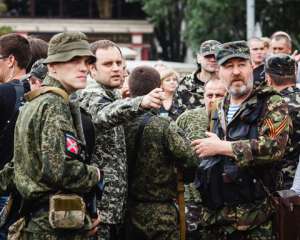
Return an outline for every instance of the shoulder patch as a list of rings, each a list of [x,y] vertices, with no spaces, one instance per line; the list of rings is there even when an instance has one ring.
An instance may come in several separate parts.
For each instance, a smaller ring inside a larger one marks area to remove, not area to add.
[[[72,133],[66,133],[64,134],[65,138],[65,148],[66,154],[69,159],[78,159],[80,156],[81,150],[81,146],[79,142]]]

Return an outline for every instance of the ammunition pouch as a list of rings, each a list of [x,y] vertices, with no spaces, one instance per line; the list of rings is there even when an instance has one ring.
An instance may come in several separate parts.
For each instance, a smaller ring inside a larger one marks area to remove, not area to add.
[[[49,210],[49,223],[53,229],[79,229],[83,227],[86,213],[86,207],[83,198],[75,194],[56,194],[50,197]]]
[[[196,173],[195,184],[201,195],[203,205],[211,209],[216,209],[221,208],[224,206],[228,206],[247,203],[253,203],[253,201],[260,200],[266,197],[267,195],[260,180],[256,177],[252,175],[250,169],[241,169],[229,158],[222,156],[215,156],[213,157],[207,158],[201,161]]]

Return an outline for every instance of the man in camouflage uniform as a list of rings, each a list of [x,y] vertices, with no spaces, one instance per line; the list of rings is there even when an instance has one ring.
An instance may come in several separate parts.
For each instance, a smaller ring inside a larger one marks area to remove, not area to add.
[[[191,141],[206,137],[205,133],[207,130],[209,121],[208,116],[211,111],[215,108],[217,101],[223,98],[226,93],[226,90],[223,82],[218,79],[211,79],[206,82],[204,88],[204,99],[205,107],[200,108],[200,107],[186,111],[177,118],[176,123],[180,128],[184,130],[186,137]],[[187,235],[187,239],[197,239],[197,225],[199,214],[199,208],[201,208],[201,204],[199,204],[201,201],[200,195],[193,182],[195,174],[195,167],[191,168],[185,169],[184,174],[185,182],[190,183],[185,185],[185,190],[184,194],[186,206],[186,217]],[[194,166],[198,166],[199,162],[198,159]]]
[[[252,38],[248,40],[248,44],[250,51],[250,56],[253,69],[253,75],[254,85],[257,86],[255,85],[265,84],[264,62],[264,61],[266,57],[266,52],[264,47],[264,43],[262,39],[255,37]]]
[[[288,109],[281,96],[275,91],[270,88],[253,88],[253,75],[250,61],[249,50],[245,41],[223,43],[217,51],[216,56],[220,69],[220,76],[229,92],[212,116],[211,132],[207,133],[207,138],[195,140],[192,144],[198,156],[202,159],[198,168],[196,185],[201,193],[202,208],[200,214],[199,223],[201,234],[200,239],[225,239],[229,240],[238,239],[273,239],[272,230],[272,207],[267,196],[269,192],[275,190],[277,181],[276,177],[278,172],[273,167],[275,162],[282,159],[288,139],[289,125]]]
[[[114,43],[108,40],[100,40],[91,44],[91,50],[95,55],[97,59],[96,63],[90,67],[91,75],[95,82],[82,91],[79,96],[80,106],[90,114],[95,125],[96,135],[95,153],[92,162],[96,164],[99,168],[103,169],[105,174],[105,189],[101,200],[97,204],[100,214],[101,224],[98,234],[98,239],[120,239],[122,236],[122,224],[124,219],[125,207],[127,195],[127,166],[124,130],[122,125],[136,116],[143,113],[147,109],[152,107],[159,108],[161,104],[160,94],[162,90],[157,88],[147,95],[143,97],[121,99],[119,92],[119,87],[122,82],[123,74],[123,62],[121,52],[118,46]]]
[[[192,109],[196,107],[204,107],[204,102],[203,98],[204,90],[204,85],[207,80],[212,79],[218,78],[218,66],[215,57],[215,49],[220,43],[214,40],[209,40],[202,43],[199,51],[197,55],[197,62],[201,68],[197,71],[184,77],[180,82],[176,93],[174,97],[174,107],[175,105],[179,116],[183,112],[188,109]]]
[[[26,96],[27,103],[23,107],[17,120],[15,132],[14,167],[14,181],[17,189],[21,195],[23,203],[21,213],[24,217],[11,226],[8,239],[13,239],[19,235],[20,239],[86,239],[88,231],[93,228],[99,223],[99,218],[92,224],[90,217],[86,214],[84,226],[79,229],[55,229],[50,225],[49,212],[49,199],[58,193],[66,193],[80,196],[97,186],[103,176],[98,168],[84,163],[84,153],[81,151],[85,144],[78,106],[69,103],[68,96],[77,89],[84,88],[86,84],[86,77],[88,73],[88,65],[96,59],[91,52],[85,34],[78,32],[64,32],[56,35],[50,40],[47,59],[45,61],[48,67],[49,71],[43,83],[45,87],[30,92]],[[74,216],[68,220],[75,221]],[[98,229],[93,229],[94,233]]]
[[[280,53],[269,56],[266,60],[265,69],[266,75],[266,79],[269,85],[270,85],[278,91],[279,91],[288,105],[289,115],[291,118],[293,127],[291,131],[288,144],[285,152],[283,166],[282,170],[283,174],[284,189],[288,189],[292,187],[293,180],[299,159],[300,147],[300,89],[296,87],[296,63],[294,59],[290,56],[286,54]]]
[[[157,116],[153,111],[136,118],[126,125],[126,139],[129,169],[129,197],[127,233],[127,239],[136,239],[140,240],[155,239],[167,239],[178,240],[179,238],[177,210],[175,206],[174,201],[177,196],[176,165],[183,165],[188,160],[192,158],[192,153],[189,142],[183,137],[183,132],[176,126],[174,122],[170,123],[168,119]],[[159,74],[154,68],[143,66],[135,68],[129,78],[129,90],[132,97],[140,96],[149,92],[160,85],[160,78]]]

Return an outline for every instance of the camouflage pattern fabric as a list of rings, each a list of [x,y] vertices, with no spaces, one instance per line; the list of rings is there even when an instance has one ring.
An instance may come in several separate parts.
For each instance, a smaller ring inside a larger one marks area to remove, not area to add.
[[[267,73],[279,76],[283,76],[287,77],[292,76],[290,77],[295,77],[296,70],[297,66],[295,60],[290,55],[281,53],[277,53],[279,54],[272,54],[266,58],[265,63],[265,70]]]
[[[237,57],[237,58],[250,59],[250,51],[246,41],[236,41],[234,42],[229,42],[222,44],[217,47],[216,54],[216,59],[219,65],[221,65],[225,63],[229,59]]]
[[[0,172],[0,194],[2,194],[6,192],[7,191],[13,191],[11,190],[15,189],[14,180],[14,167],[13,158],[10,162],[6,163],[4,167]]]
[[[243,140],[232,142],[232,147],[236,162],[239,167],[247,167],[281,160],[284,154],[286,144],[288,139],[290,120],[288,116],[288,109],[286,104],[282,98],[270,87],[261,87],[263,88],[258,88],[253,92],[248,100],[242,103],[239,110],[234,116],[233,120],[250,106],[255,106],[259,97],[265,94],[272,94],[266,102],[267,107],[265,111],[265,115],[260,118],[264,120],[259,123],[259,138],[256,140]],[[222,104],[222,108],[224,112],[227,112],[229,107],[229,97],[227,96]],[[223,111],[219,111],[219,117],[221,117]]]
[[[208,40],[204,42],[203,42],[200,47],[199,52],[200,55],[204,56],[211,55],[215,54],[217,48],[221,43],[215,40]]]
[[[205,132],[208,128],[208,118],[207,113],[204,107],[202,108],[197,108],[190,110],[187,111],[182,114],[177,118],[176,123],[180,128],[184,130],[185,134],[186,137],[191,141],[201,138],[202,138],[206,137]]]
[[[202,138],[206,137],[205,132],[208,128],[208,117],[205,108],[197,108],[186,111],[177,118],[176,123],[184,132],[186,137],[191,141]],[[193,182],[184,185],[185,189],[184,194],[185,203],[186,207],[186,221],[187,239],[192,239],[197,237],[197,232],[199,219],[199,214],[201,206],[201,199],[200,192],[196,188]],[[190,168],[189,171],[184,171],[184,175],[185,179],[189,182],[194,180],[195,172],[196,168]],[[197,160],[194,165],[198,166],[200,160]]]
[[[127,195],[127,171],[126,148],[123,124],[143,112],[139,107],[143,97],[121,99],[117,90],[110,89],[101,84],[93,83],[83,90],[79,95],[80,106],[86,110],[92,116],[92,120],[95,125],[96,135],[95,153],[91,161],[104,171],[105,188],[101,200],[97,204],[100,214],[101,222],[105,224],[114,224],[121,223],[124,217],[124,213]]]
[[[112,224],[104,224],[100,223],[99,228],[100,229],[97,233],[97,238],[95,239],[100,240],[104,240],[111,239],[110,231],[111,225]],[[93,239],[92,239],[90,240],[95,240]]]
[[[300,149],[300,90],[295,86],[282,89],[281,93],[285,101],[288,105],[289,115],[291,119],[293,127],[292,126],[291,132],[285,154],[284,159],[282,170],[283,171],[283,175],[284,189],[288,189],[291,188],[299,159]]]
[[[170,122],[166,119],[153,115],[145,126],[142,138],[137,140],[140,145],[138,152],[136,154],[136,137],[138,129],[143,117],[139,117],[127,125],[126,130],[126,139],[129,167],[129,179],[130,183],[129,190],[129,197],[130,205],[128,210],[129,214],[128,220],[129,222],[128,231],[132,231],[139,234],[140,239],[178,239],[178,231],[177,214],[174,204],[177,194],[176,164],[182,165],[186,161],[194,156],[189,143],[184,137],[182,130],[178,128],[174,122]]]
[[[98,182],[98,171],[96,167],[85,164],[78,160],[81,156],[78,150],[79,145],[84,142],[82,130],[78,128],[80,125],[80,115],[74,115],[80,111],[75,112],[71,111],[70,103],[66,103],[62,97],[53,93],[46,93],[25,104],[21,111],[16,125],[15,134],[14,165],[14,170],[15,174],[14,181],[19,192],[30,207],[40,204],[46,206],[49,204],[49,197],[58,191],[66,191],[78,194],[82,194],[91,190]],[[22,239],[26,238],[27,234],[31,233],[36,236],[29,239],[48,239],[42,237],[43,234],[52,236],[52,239],[59,239],[59,232],[50,226],[48,218],[48,211],[41,209],[33,213],[23,232]],[[88,216],[85,220],[85,225],[83,229],[76,231],[72,231],[68,230],[64,231],[66,239],[71,235],[81,237],[85,235],[84,229],[89,229],[92,225]],[[47,76],[44,81],[45,85],[64,89],[61,84],[51,77]],[[74,141],[72,146],[77,148],[70,151],[66,136],[67,133]]]
[[[258,98],[265,94],[268,96],[265,110],[258,125],[258,139],[246,140],[239,140],[232,142],[232,146],[235,162],[241,168],[254,166],[258,167],[262,164],[275,162],[281,160],[284,154],[286,144],[288,139],[289,129],[289,122],[287,106],[282,98],[275,91],[270,88],[265,87],[254,90],[249,98],[241,104],[240,108],[235,114],[230,124],[234,124],[235,121],[241,121],[239,117],[249,108],[257,106]],[[199,209],[198,224],[200,239],[231,239],[246,239],[273,239],[271,219],[273,213],[273,209],[268,199],[263,200],[248,204],[241,204],[230,207],[225,207],[215,210],[208,209],[203,206]],[[228,94],[219,106],[218,112],[220,120],[223,117],[227,127],[226,117],[226,113],[229,109],[230,97]],[[212,236],[207,237],[206,229],[211,229]],[[204,235],[200,235],[202,230]],[[239,237],[234,238],[234,235]]]
[[[194,72],[194,73],[186,75],[180,82],[176,92],[174,96],[173,104],[177,107],[177,111],[178,115],[189,109],[193,109],[197,107],[204,107],[204,82],[198,79],[197,76],[197,72]]]
[[[127,239],[134,240],[144,240],[149,239],[166,240],[164,239],[173,240],[179,240],[178,215],[177,209],[174,204],[160,203],[148,203],[132,203],[130,207],[130,225],[127,227],[130,232],[130,236],[127,236]]]
[[[189,223],[187,231],[187,239],[198,239],[211,240],[209,239],[217,240],[222,239],[226,240],[231,239],[271,240],[275,239],[273,235],[272,222],[270,218],[273,212],[271,204],[266,200],[262,202],[252,203],[254,204],[241,205],[234,207],[225,207],[222,209],[213,211],[204,207],[201,203],[200,199],[192,205],[190,205],[190,211],[186,212],[187,223]]]

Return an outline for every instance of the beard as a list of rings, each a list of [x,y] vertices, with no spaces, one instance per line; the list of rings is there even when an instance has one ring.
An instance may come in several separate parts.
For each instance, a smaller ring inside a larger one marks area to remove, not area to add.
[[[241,78],[235,78],[237,79],[233,79],[230,86],[228,87],[228,91],[232,96],[236,98],[240,98],[248,94],[252,91],[253,85],[253,79],[249,79],[248,81],[244,81],[246,80]],[[236,81],[242,81],[240,82],[244,83],[239,86],[233,86],[232,83]]]

